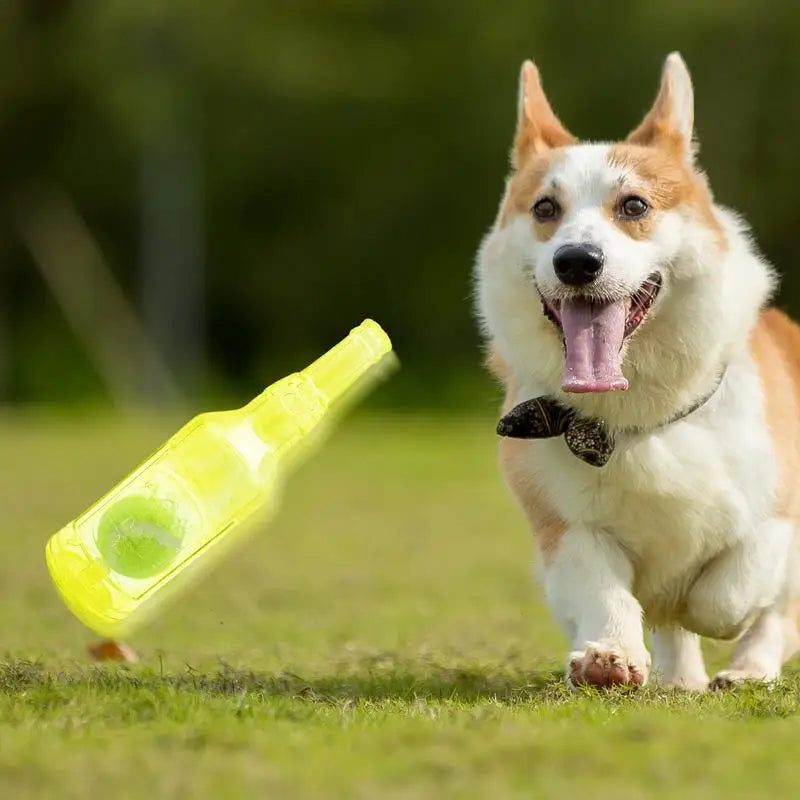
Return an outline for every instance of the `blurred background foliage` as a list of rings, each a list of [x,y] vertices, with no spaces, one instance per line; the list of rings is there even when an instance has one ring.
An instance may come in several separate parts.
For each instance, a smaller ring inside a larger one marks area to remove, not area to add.
[[[494,215],[505,175],[520,61],[535,58],[557,113],[576,134],[587,139],[619,138],[637,123],[653,98],[663,58],[672,49],[682,50],[695,79],[701,159],[721,202],[739,208],[752,223],[763,250],[786,275],[781,303],[799,312],[800,282],[794,268],[800,123],[800,4],[751,0],[706,0],[693,4],[656,1],[625,6],[562,0],[556,3],[393,0],[146,1],[4,0],[0,10],[0,401],[109,401],[108,386],[97,360],[32,254],[19,213],[47,215],[47,202],[30,202],[55,189],[85,229],[183,394],[201,403],[215,397],[244,398],[323,351],[366,315],[378,319],[393,337],[405,368],[382,394],[385,402],[399,404],[486,406],[497,394],[479,368],[479,344],[472,315],[470,276],[476,246]],[[48,253],[83,304],[98,346],[112,335],[119,316],[111,299],[80,271],[81,251],[69,252],[75,236],[53,234]],[[112,357],[125,362],[144,400],[164,399],[133,351],[122,347]]]

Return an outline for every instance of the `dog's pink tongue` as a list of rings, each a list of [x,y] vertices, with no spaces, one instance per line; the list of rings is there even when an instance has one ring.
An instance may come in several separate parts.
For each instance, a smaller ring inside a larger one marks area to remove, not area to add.
[[[564,391],[578,393],[624,390],[628,388],[628,382],[622,374],[620,352],[623,341],[627,312],[624,301],[602,304],[594,304],[582,299],[561,302],[561,320],[566,346],[566,361],[562,387]]]

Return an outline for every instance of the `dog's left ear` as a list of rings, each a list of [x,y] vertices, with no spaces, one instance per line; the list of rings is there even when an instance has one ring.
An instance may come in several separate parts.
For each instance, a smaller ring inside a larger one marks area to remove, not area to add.
[[[659,92],[652,107],[638,127],[629,134],[626,141],[633,144],[666,148],[680,153],[683,158],[689,162],[693,160],[695,150],[693,139],[694,102],[691,78],[685,63],[679,53],[673,52],[667,58],[663,68]]]

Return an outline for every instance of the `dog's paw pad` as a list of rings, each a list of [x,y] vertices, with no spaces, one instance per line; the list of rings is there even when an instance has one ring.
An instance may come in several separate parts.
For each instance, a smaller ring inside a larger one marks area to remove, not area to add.
[[[574,686],[587,685],[606,688],[618,685],[643,685],[647,679],[647,667],[619,649],[599,644],[587,643],[583,651],[575,651],[569,655],[567,674],[568,682]]]

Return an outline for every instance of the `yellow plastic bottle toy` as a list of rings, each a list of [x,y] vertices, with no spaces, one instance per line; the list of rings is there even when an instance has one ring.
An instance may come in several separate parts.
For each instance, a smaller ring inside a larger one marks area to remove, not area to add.
[[[276,509],[283,478],[314,448],[335,412],[352,403],[394,364],[391,341],[378,324],[367,319],[340,343],[305,370],[277,381],[240,410],[201,414],[188,423],[143,464],[95,504],[50,539],[46,549],[47,564],[54,583],[69,608],[87,626],[103,636],[116,637],[129,634],[175,589],[192,570],[186,569],[196,563],[208,566],[212,552],[219,553],[239,533],[266,519]]]

